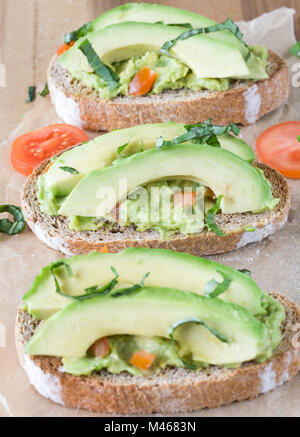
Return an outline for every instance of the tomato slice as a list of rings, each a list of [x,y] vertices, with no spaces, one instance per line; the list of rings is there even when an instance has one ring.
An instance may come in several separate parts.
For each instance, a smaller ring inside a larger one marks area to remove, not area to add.
[[[129,86],[129,95],[137,95],[135,96],[147,94],[152,88],[153,85],[157,77],[157,73],[149,68],[147,67],[143,67],[134,77],[131,82]]]
[[[65,43],[58,49],[56,53],[57,53],[58,57],[59,56],[68,50],[70,50],[68,49],[74,45],[74,41],[71,41],[71,42],[67,44],[68,43]]]
[[[300,143],[298,139],[300,132],[300,121],[291,121],[278,124],[264,131],[258,138],[256,144],[256,150],[261,161],[270,166],[278,170],[282,174],[287,177],[294,178],[300,178]]]
[[[80,129],[71,125],[65,124],[54,124],[35,131],[29,132],[17,138],[12,145],[11,156],[11,162],[14,169],[18,172],[26,176],[32,173],[33,169],[39,165],[44,160],[51,157],[61,151],[89,139],[85,133]]]
[[[174,207],[179,206],[183,207],[188,206],[192,206],[195,204],[196,200],[196,192],[189,191],[183,192],[179,191],[181,192],[176,192],[173,197],[174,203]]]

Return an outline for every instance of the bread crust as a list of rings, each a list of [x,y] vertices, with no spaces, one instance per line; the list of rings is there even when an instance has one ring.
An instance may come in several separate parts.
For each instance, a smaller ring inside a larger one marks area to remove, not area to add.
[[[292,339],[295,334],[295,327],[300,321],[300,308],[287,297],[276,293],[270,293],[284,305],[287,316],[282,328],[283,334],[283,339],[270,360],[260,364],[253,362],[244,364],[239,369],[226,369],[214,366],[209,370],[194,372],[184,369],[167,369],[157,376],[151,377],[135,377],[128,374],[112,375],[103,371],[87,376],[75,376],[61,372],[61,359],[52,357],[33,356],[29,357],[24,355],[24,312],[19,309],[16,326],[16,343],[20,362],[28,375],[31,382],[41,394],[67,407],[86,409],[97,413],[126,414],[181,413],[195,411],[205,408],[214,408],[237,401],[252,400],[260,394],[265,393],[286,382],[300,371],[300,348],[292,344]]]
[[[168,249],[200,256],[209,255],[232,251],[253,242],[258,242],[279,230],[287,222],[291,199],[288,186],[284,178],[275,170],[263,164],[254,164],[264,171],[265,175],[272,185],[273,196],[281,200],[274,210],[258,214],[249,213],[224,215],[220,214],[216,215],[216,223],[227,236],[221,237],[211,231],[205,230],[198,234],[188,235],[179,234],[168,240],[161,240],[159,233],[151,230],[143,232],[137,231],[133,226],[125,227],[115,226],[109,231],[101,228],[96,231],[72,231],[68,228],[69,218],[49,216],[41,211],[37,197],[37,178],[44,171],[50,160],[46,160],[37,167],[27,180],[22,189],[22,209],[26,222],[39,239],[51,247],[68,255],[85,254],[94,251],[100,251],[105,245],[111,253],[118,252],[128,247],[140,247]],[[255,228],[255,232],[245,232],[247,226]]]
[[[270,50],[269,55],[269,78],[258,82],[248,81],[236,81],[226,92],[210,91],[203,91],[197,92],[189,90],[166,91],[158,95],[150,95],[134,97],[119,97],[106,101],[100,98],[97,92],[84,86],[59,65],[57,56],[52,57],[48,70],[48,85],[52,101],[55,106],[58,115],[66,122],[93,131],[110,131],[116,128],[120,129],[147,123],[158,123],[172,121],[189,124],[207,120],[212,117],[215,124],[227,125],[231,122],[238,124],[247,125],[255,123],[258,119],[282,105],[287,101],[290,90],[289,74],[287,65],[281,57]]]

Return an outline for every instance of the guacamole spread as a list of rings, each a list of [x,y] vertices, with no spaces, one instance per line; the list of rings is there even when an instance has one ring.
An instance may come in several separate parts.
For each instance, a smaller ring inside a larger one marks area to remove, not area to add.
[[[167,366],[181,368],[187,367],[194,370],[209,368],[207,363],[193,361],[189,356],[183,356],[169,340],[159,337],[148,338],[141,336],[119,335],[109,336],[109,354],[100,358],[87,355],[82,358],[63,358],[63,366],[65,372],[75,375],[89,375],[93,372],[98,372],[105,369],[109,372],[115,374],[126,372],[136,376],[142,376],[146,374],[157,374]],[[285,317],[285,313],[281,304],[269,295],[263,295],[262,299],[266,312],[262,315],[256,317],[266,325],[271,342],[271,347],[267,353],[256,358],[256,362],[263,362],[270,358],[273,350],[277,347],[281,340],[281,334],[280,327]],[[144,350],[154,355],[155,359],[150,368],[146,372],[130,364],[130,360],[134,353],[140,350]],[[235,368],[239,367],[243,363],[233,363],[222,367]]]
[[[129,85],[134,76],[144,67],[148,67],[157,74],[157,78],[149,94],[158,94],[166,90],[189,89],[195,91],[207,90],[220,91],[227,91],[230,85],[230,80],[227,78],[222,79],[206,78],[199,78],[185,65],[177,59],[167,55],[164,55],[153,52],[147,52],[141,57],[136,56],[124,61],[115,63],[110,66],[119,79],[119,86],[111,90],[105,81],[95,73],[78,70],[70,70],[70,74],[75,78],[81,81],[84,85],[97,91],[102,99],[107,100],[117,96],[128,96]],[[259,62],[265,68],[267,64],[268,54],[268,50],[262,46],[251,47],[252,53]]]

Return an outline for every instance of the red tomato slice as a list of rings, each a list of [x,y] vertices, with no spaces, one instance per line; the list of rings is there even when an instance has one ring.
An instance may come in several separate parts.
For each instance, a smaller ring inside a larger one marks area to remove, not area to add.
[[[134,77],[131,82],[129,86],[129,95],[142,95],[146,94],[151,90],[154,83],[157,77],[157,76],[156,72],[147,67],[143,67]]]
[[[300,143],[297,138],[300,134],[300,121],[292,121],[279,124],[272,127],[263,132],[258,138],[256,144],[256,150],[261,161],[270,166],[276,169],[286,177],[295,178],[300,178]]]
[[[195,204],[196,200],[196,192],[188,191],[186,192],[176,192],[173,197],[175,207],[178,206],[184,207],[185,206],[192,206]]]
[[[32,173],[33,169],[39,165],[44,160],[51,157],[61,151],[89,139],[85,133],[80,129],[71,125],[65,124],[54,124],[38,130],[27,133],[17,138],[12,145],[11,156],[11,162],[14,169],[18,172],[26,176]]]

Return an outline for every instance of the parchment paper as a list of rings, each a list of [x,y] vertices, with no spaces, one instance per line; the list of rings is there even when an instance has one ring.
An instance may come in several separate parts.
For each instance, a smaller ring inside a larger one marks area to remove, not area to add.
[[[27,377],[18,362],[14,344],[14,327],[16,311],[23,295],[27,290],[42,266],[63,256],[41,243],[30,231],[26,231],[16,236],[0,235],[0,416],[94,416],[84,411],[70,410],[56,405],[40,396],[29,384]],[[292,208],[288,224],[279,232],[260,243],[223,255],[211,258],[236,268],[245,268],[251,270],[253,277],[263,289],[279,291],[287,295],[300,304],[300,261],[300,180],[288,180],[292,195]],[[6,141],[0,145],[0,204],[6,203],[20,205],[20,189],[25,179],[13,171],[10,165],[9,156],[12,141],[22,133],[59,121],[48,97],[44,99],[38,98],[17,128]],[[300,375],[274,391],[255,400],[231,405],[214,410],[205,410],[189,416],[300,416]],[[297,59],[290,56],[288,50],[295,42],[293,23],[293,9],[281,8],[247,23],[241,23],[241,27],[245,34],[245,38],[249,43],[266,45],[284,57],[287,61],[291,70],[296,67]],[[242,135],[254,148],[256,137],[266,128],[281,121],[299,120],[300,104],[300,77],[298,87],[294,71],[293,78],[294,85],[288,104],[259,121],[255,126],[242,128]]]

